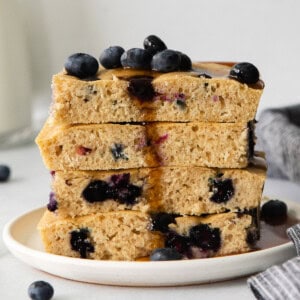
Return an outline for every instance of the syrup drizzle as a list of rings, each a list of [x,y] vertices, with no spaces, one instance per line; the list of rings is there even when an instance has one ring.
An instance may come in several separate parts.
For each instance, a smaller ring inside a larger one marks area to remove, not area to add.
[[[116,78],[123,80],[127,80],[133,77],[149,77],[156,78],[161,76],[168,77],[168,76],[187,75],[194,77],[202,77],[206,79],[215,78],[228,78],[231,67],[235,64],[232,62],[195,62],[191,71],[181,71],[165,73],[162,73],[150,70],[144,70],[125,68],[110,69],[106,70],[104,69],[100,69],[97,76],[103,80],[112,80]],[[264,89],[264,84],[262,80],[260,80],[254,84],[249,84],[248,86],[255,89]],[[230,80],[235,80],[234,78]]]

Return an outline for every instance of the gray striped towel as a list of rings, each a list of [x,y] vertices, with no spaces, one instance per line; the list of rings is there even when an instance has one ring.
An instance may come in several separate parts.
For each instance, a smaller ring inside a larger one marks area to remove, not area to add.
[[[268,176],[271,177],[287,179],[296,182],[300,183],[300,105],[294,105],[281,108],[267,109],[260,114],[256,128],[257,144],[256,148],[265,152],[268,166]]]
[[[251,277],[246,281],[257,300],[300,300],[300,256],[298,256],[278,266],[276,265],[269,268],[265,271]],[[287,230],[287,234],[294,244],[298,255],[300,255],[300,224],[298,224],[291,227]]]

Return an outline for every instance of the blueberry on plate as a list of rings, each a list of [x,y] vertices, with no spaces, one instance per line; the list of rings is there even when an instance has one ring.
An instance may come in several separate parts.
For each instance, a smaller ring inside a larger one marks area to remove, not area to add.
[[[8,180],[10,176],[10,168],[6,165],[0,165],[0,182],[4,182],[8,181]]]
[[[170,72],[174,71],[179,70],[181,61],[181,55],[176,51],[168,49],[165,50],[160,52],[159,52],[153,56],[151,64],[152,69],[156,71],[163,72]]]
[[[151,253],[150,258],[151,261],[159,261],[174,260],[178,260],[182,259],[182,255],[179,253],[178,253],[176,249],[172,248],[157,248]]]
[[[257,68],[252,64],[247,62],[241,62],[243,63],[238,63],[233,66],[230,71],[229,76],[231,78],[233,78],[243,83],[250,84],[255,84],[259,79],[259,72]]]
[[[121,57],[121,63],[124,68],[148,69],[150,68],[151,59],[152,57],[151,55],[147,50],[139,48],[131,48],[123,53]]]
[[[97,73],[99,65],[97,60],[92,56],[88,54],[80,53],[75,53],[67,58],[67,61],[66,61],[64,66],[66,70],[69,75],[75,76],[81,79],[92,77]]]
[[[153,55],[166,49],[167,49],[167,47],[163,41],[158,37],[154,35],[148,35],[150,36],[146,37],[143,44],[145,49],[151,53]]]
[[[53,287],[47,282],[43,281],[36,281],[32,283],[31,283],[28,289],[28,293],[29,297],[33,300],[49,300],[53,297],[54,291]]]
[[[282,224],[286,221],[287,217],[287,204],[282,201],[275,199],[277,200],[270,200],[262,205],[261,210],[261,219],[265,221],[267,224],[274,225],[278,225]]]
[[[112,46],[104,50],[100,56],[99,60],[102,66],[107,69],[110,69],[122,67],[121,62],[121,58],[122,54],[126,51],[121,47],[119,46]]]

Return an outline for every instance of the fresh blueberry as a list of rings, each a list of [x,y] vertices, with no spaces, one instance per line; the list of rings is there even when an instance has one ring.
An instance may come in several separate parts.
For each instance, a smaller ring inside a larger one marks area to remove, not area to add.
[[[151,60],[152,56],[151,55],[147,50],[139,48],[133,48],[124,52],[121,57],[121,63],[124,68],[148,69],[150,69]]]
[[[71,249],[79,252],[81,258],[87,258],[89,253],[94,252],[94,247],[91,242],[89,231],[89,230],[85,228],[80,228],[82,229],[74,230],[70,233],[71,235],[70,244],[71,242]]]
[[[52,212],[56,211],[58,207],[58,204],[54,193],[52,191],[49,196],[49,203],[47,205],[47,209]]]
[[[8,181],[8,180],[10,176],[10,168],[6,165],[0,165],[0,182],[4,182]]]
[[[157,248],[151,253],[150,258],[151,261],[161,261],[174,260],[178,260],[182,259],[182,255],[179,253],[178,253],[176,249],[172,248]]]
[[[144,101],[152,101],[155,96],[155,91],[152,84],[152,77],[148,77],[145,76],[141,77],[131,77],[129,80],[128,92],[132,95],[138,98],[139,100]]]
[[[149,35],[151,36],[146,37],[143,44],[145,49],[151,53],[153,55],[166,49],[167,49],[167,47],[163,41],[158,37],[154,35]]]
[[[203,250],[212,250],[216,252],[218,251],[221,245],[221,241],[220,232],[219,228],[213,228],[206,224],[200,224],[190,228],[189,233],[190,240],[192,244],[193,245],[199,247]]]
[[[101,55],[99,60],[103,67],[107,69],[109,69],[118,68],[122,66],[121,63],[121,57],[125,50],[122,47],[118,46],[111,46],[103,51]]]
[[[95,181],[91,181],[83,191],[82,194],[83,198],[90,203],[99,202],[105,201],[105,200],[109,198],[109,187],[107,182],[100,180],[93,180]]]
[[[233,78],[243,83],[250,84],[255,84],[259,79],[259,72],[257,68],[252,64],[247,62],[244,62],[236,64],[231,68],[229,75],[230,78]]]
[[[80,53],[76,53],[70,56],[69,56],[67,60],[64,65],[66,70],[69,75],[75,76],[81,79],[92,77],[97,73],[99,65],[97,60],[92,56],[88,54]]]
[[[271,225],[279,225],[285,222],[287,218],[287,204],[282,201],[275,199],[277,200],[270,200],[262,205],[261,210],[261,218],[267,223]]]
[[[127,160],[128,160],[128,157],[125,155],[124,150],[124,145],[122,144],[116,143],[110,148],[110,152],[111,152],[113,156],[116,161],[120,159]]]
[[[152,69],[156,71],[163,72],[170,72],[174,71],[179,70],[181,60],[180,55],[177,51],[166,49],[166,50],[159,52],[153,56],[151,64]]]
[[[179,70],[182,71],[188,71],[192,69],[192,62],[190,58],[185,54],[180,52],[178,52],[180,56],[180,63]]]
[[[48,282],[42,281],[36,281],[32,283],[31,283],[29,287],[28,288],[28,293],[29,297],[33,300],[49,300],[53,297],[54,293],[54,289],[53,288]]]
[[[210,189],[213,193],[211,197],[210,198],[211,201],[217,203],[224,203],[228,201],[233,197],[234,193],[234,188],[233,184],[232,179],[228,178],[226,179],[222,179],[219,177],[214,178],[216,179],[210,179]]]

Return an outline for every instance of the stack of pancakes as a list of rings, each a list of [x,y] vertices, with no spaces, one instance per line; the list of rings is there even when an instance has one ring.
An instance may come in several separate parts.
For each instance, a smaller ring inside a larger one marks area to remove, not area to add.
[[[194,63],[192,71],[163,73],[148,70],[122,69],[105,70],[100,68],[94,78],[82,79],[69,75],[65,70],[53,77],[53,102],[50,116],[36,140],[47,168],[52,171],[52,187],[48,208],[38,226],[46,251],[61,255],[94,259],[125,260],[136,260],[150,255],[153,250],[164,247],[174,248],[185,258],[196,258],[226,255],[250,251],[259,237],[259,225],[258,216],[266,170],[263,156],[254,152],[255,136],[255,116],[264,85],[260,80],[254,84],[245,84],[228,77],[232,63]]]

